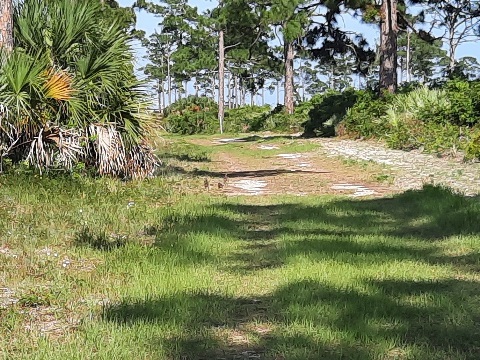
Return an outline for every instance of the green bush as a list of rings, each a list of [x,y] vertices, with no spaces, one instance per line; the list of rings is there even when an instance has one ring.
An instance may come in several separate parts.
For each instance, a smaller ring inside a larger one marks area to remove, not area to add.
[[[449,112],[451,107],[447,92],[441,89],[430,89],[425,86],[416,89],[408,93],[395,96],[392,100],[383,118],[388,126],[386,140],[388,145],[393,148],[407,150],[422,148],[430,152],[443,152],[450,149],[459,147],[460,127],[454,125],[445,120],[445,114]]]
[[[359,93],[360,92],[353,89],[348,89],[343,92],[329,91],[324,94],[315,96],[310,100],[311,106],[308,119],[304,124],[304,136],[312,137],[313,136],[335,136],[335,126],[343,119],[347,112],[347,109],[351,107],[356,103]]]
[[[283,105],[279,105],[271,110],[269,106],[248,106],[227,110],[225,116],[225,129],[229,132],[240,132],[261,131],[294,132],[301,129],[301,125],[308,117],[308,112],[312,106],[309,102],[305,102],[298,105],[295,110],[294,114],[286,114]]]
[[[400,94],[393,97],[384,117],[389,125],[394,127],[403,121],[407,121],[412,119],[424,122],[445,123],[443,116],[450,108],[450,103],[446,91],[438,89],[430,89],[425,86],[405,94]]]
[[[476,127],[470,131],[469,135],[466,140],[463,149],[465,150],[466,158],[471,160],[472,159],[479,159],[480,161],[480,127]]]
[[[409,118],[390,128],[386,137],[386,141],[388,146],[395,149],[410,150],[421,148],[428,152],[443,153],[449,150],[462,148],[461,138],[462,128],[451,124],[440,124],[432,122],[423,122],[415,119]]]
[[[309,113],[312,108],[312,104],[311,101],[306,101],[301,103],[296,106],[293,114],[289,114],[285,113],[283,106],[278,106],[271,112],[269,117],[266,119],[265,130],[274,130],[286,132],[297,132],[301,130],[303,125],[309,118]]]
[[[261,130],[264,122],[266,118],[270,113],[270,108],[267,104],[266,106],[246,106],[234,109],[227,109],[225,112],[225,131],[228,132],[235,133]]]
[[[357,100],[354,105],[347,110],[345,115],[341,124],[347,134],[366,138],[377,137],[384,137],[387,131],[385,122],[382,118],[386,113],[389,105],[392,100],[392,95],[386,95],[381,97],[372,91],[357,91]]]
[[[172,133],[176,133],[186,135],[190,135],[202,133],[213,133],[219,129],[217,114],[218,114],[218,106],[216,102],[210,98],[204,97],[190,96],[180,100],[171,105],[164,110],[164,123],[166,130]]]
[[[471,126],[480,122],[480,81],[450,80],[444,86],[451,107],[444,113],[444,121],[459,126]]]

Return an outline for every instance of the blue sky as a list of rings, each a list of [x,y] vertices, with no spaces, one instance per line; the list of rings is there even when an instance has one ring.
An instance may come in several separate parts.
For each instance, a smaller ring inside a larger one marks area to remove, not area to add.
[[[362,33],[368,40],[371,45],[373,45],[378,37],[378,26],[361,24],[357,21],[347,16],[344,19],[344,27],[350,30]],[[143,11],[137,13],[137,28],[146,31],[147,35],[153,33],[158,27],[160,19]],[[459,47],[457,51],[457,59],[466,56],[473,56],[480,59],[480,46],[474,42],[470,42]],[[216,1],[191,0],[190,2],[193,6],[197,6],[201,11],[216,5]],[[137,63],[138,67],[143,66],[145,63],[144,57],[146,54],[145,50],[138,43],[135,47]],[[117,0],[121,6],[132,6],[135,0]],[[274,96],[267,96],[267,102],[271,102]]]

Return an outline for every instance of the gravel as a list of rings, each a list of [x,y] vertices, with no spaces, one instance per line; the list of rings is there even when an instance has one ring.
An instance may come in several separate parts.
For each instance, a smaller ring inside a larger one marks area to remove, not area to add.
[[[480,163],[465,163],[458,159],[442,157],[415,151],[408,152],[404,151],[387,149],[383,144],[354,140],[324,139],[320,140],[327,157],[334,157],[339,156],[355,160],[371,161],[376,163],[385,165],[396,172],[394,186],[402,190],[419,189],[426,183],[431,183],[448,187],[467,196],[475,196],[480,194]]]

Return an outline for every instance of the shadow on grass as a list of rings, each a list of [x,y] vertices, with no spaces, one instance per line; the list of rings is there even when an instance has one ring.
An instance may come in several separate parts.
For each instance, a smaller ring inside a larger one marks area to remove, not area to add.
[[[274,205],[247,205],[235,203],[225,203],[212,205],[207,214],[195,215],[181,215],[165,218],[162,223],[152,226],[159,240],[169,231],[175,239],[190,238],[192,245],[196,233],[211,234],[237,239],[241,244],[236,252],[225,255],[228,271],[244,273],[261,269],[280,267],[295,256],[306,256],[315,261],[333,259],[344,263],[359,264],[384,263],[409,260],[441,265],[452,265],[468,271],[480,271],[480,253],[452,255],[443,254],[438,242],[453,236],[480,235],[480,205],[476,199],[462,197],[442,188],[427,186],[423,190],[406,192],[391,198],[364,200],[343,199],[323,202],[312,205],[289,203]]]
[[[113,235],[109,236],[104,232],[95,233],[91,231],[87,226],[75,234],[74,241],[74,245],[81,247],[89,247],[95,250],[106,251],[111,251],[119,248],[123,248],[126,244],[129,239],[125,236],[117,235]]]
[[[232,171],[224,172],[220,172],[197,170],[192,173],[197,176],[220,177],[224,177],[226,174],[228,178],[239,178],[248,177],[252,178],[259,177],[274,177],[279,175],[288,174],[325,174],[331,172],[319,171],[313,171],[297,170],[293,171],[288,169],[265,169],[261,170],[243,171],[238,171],[230,172]]]
[[[466,281],[440,281],[433,283],[401,281],[371,281],[368,285],[373,289],[372,294],[336,288],[328,284],[309,280],[304,280],[284,285],[271,294],[257,298],[237,298],[208,293],[184,293],[171,297],[126,302],[104,308],[104,320],[124,325],[142,324],[172,326],[178,329],[168,338],[154,338],[175,359],[349,359],[403,358],[401,351],[409,350],[414,358],[429,359],[438,358],[477,359],[480,354],[480,311],[478,299],[472,300],[480,290],[478,283]],[[411,301],[412,296],[428,301]]]
[[[211,159],[208,154],[204,154],[202,153],[198,154],[194,153],[191,154],[187,153],[174,154],[170,153],[163,153],[158,155],[162,160],[169,159],[174,159],[179,161],[196,162],[211,162]]]
[[[226,139],[229,141],[222,141],[222,138],[217,141],[223,144],[235,143],[250,142],[261,142],[279,140],[289,140],[302,139],[302,137],[297,135],[269,135],[261,136],[257,135],[254,135],[250,136],[242,137],[231,139]]]
[[[270,177],[274,177],[280,175],[295,175],[302,174],[300,175],[315,174],[327,174],[331,172],[317,171],[295,170],[293,171],[289,169],[268,169],[244,171],[212,171],[195,169],[193,170],[186,170],[185,168],[178,166],[173,166],[169,165],[161,169],[163,173],[178,174],[190,176],[202,176],[214,178],[224,178],[226,176],[231,179],[249,177],[247,178]]]
[[[307,257],[315,262],[332,261],[359,266],[386,263],[415,262],[447,266],[458,270],[458,280],[444,279],[421,281],[369,278],[359,279],[359,287],[346,288],[317,280],[297,280],[283,285],[265,296],[240,298],[224,296],[215,292],[183,292],[174,296],[127,300],[120,304],[107,307],[104,312],[105,321],[128,325],[142,323],[152,326],[159,324],[175,328],[168,337],[158,336],[154,341],[176,359],[404,359],[480,359],[480,286],[478,282],[461,279],[462,271],[480,272],[480,254],[453,255],[443,252],[439,245],[447,237],[480,234],[480,206],[477,199],[468,199],[441,188],[426,186],[423,190],[407,192],[391,198],[367,200],[333,200],[311,205],[292,203],[269,205],[245,205],[232,203],[213,205],[206,215],[173,217],[160,227],[151,231],[159,236],[168,225],[180,240],[197,233],[236,238],[240,249],[223,257],[224,270],[244,276],[262,269],[278,268],[296,256]]]

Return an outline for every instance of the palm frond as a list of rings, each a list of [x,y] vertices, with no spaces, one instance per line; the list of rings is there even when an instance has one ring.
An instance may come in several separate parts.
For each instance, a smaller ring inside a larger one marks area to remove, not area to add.
[[[145,91],[135,77],[131,45],[132,38],[117,20],[106,17],[100,10],[100,2],[87,0],[22,0],[15,3],[14,23],[15,27],[15,49],[11,55],[0,54],[0,151],[18,161],[27,159],[30,164],[42,170],[52,167],[71,169],[75,162],[82,161],[96,168],[99,174],[135,178],[152,174],[157,162],[145,139],[153,123],[152,117],[146,114]]]
[[[67,71],[60,69],[54,69],[52,68],[45,72],[46,81],[41,88],[46,99],[52,99],[60,101],[67,101],[71,99],[73,91],[72,84],[72,79],[70,75]]]

